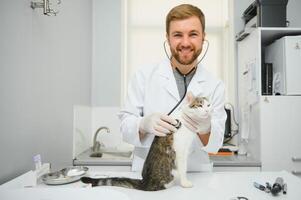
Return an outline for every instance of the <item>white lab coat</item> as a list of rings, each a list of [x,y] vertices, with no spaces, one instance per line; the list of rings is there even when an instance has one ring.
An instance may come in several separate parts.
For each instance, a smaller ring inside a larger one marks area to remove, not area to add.
[[[141,142],[139,138],[139,124],[142,117],[155,112],[168,113],[178,102],[180,98],[173,72],[169,60],[167,59],[158,64],[140,67],[129,84],[127,98],[124,107],[120,112],[119,117],[121,121],[121,132],[123,135],[123,140],[135,146],[134,155],[132,166],[132,171],[138,171],[142,170],[143,164],[148,152],[154,137],[154,134],[148,134]],[[217,152],[222,145],[223,141],[224,130],[226,115],[224,108],[224,84],[215,78],[199,64],[193,78],[188,87],[188,91],[190,91],[195,95],[200,95],[208,98],[212,105],[211,134],[207,145],[203,146],[197,135],[192,146],[188,163],[188,171],[207,171],[213,168],[211,164],[207,152]]]

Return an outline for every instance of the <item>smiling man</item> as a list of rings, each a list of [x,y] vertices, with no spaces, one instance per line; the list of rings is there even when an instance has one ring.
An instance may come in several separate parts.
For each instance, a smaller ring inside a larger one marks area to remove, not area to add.
[[[222,81],[214,78],[200,63],[202,59],[198,60],[199,56],[203,50],[203,46],[205,39],[205,17],[203,13],[199,8],[189,4],[182,4],[171,9],[166,18],[166,38],[170,48],[171,55],[158,64],[153,64],[140,67],[129,84],[126,102],[119,115],[121,122],[121,131],[125,141],[135,146],[132,170],[137,171],[142,170],[143,164],[149,150],[151,144],[155,136],[163,137],[167,134],[176,130],[172,125],[178,122],[167,114],[173,109],[182,98],[188,90],[195,96],[207,97],[212,106],[212,114],[210,118],[202,119],[191,113],[184,113],[185,125],[192,131],[196,133],[196,138],[192,146],[191,152],[189,156],[188,166],[188,170],[193,171],[211,170],[212,166],[209,160],[208,152],[213,153],[217,152],[222,145],[226,115],[224,108],[224,85]]]
[[[173,68],[177,67],[182,73],[189,70],[197,64],[197,57],[201,54],[202,50],[203,43],[205,35],[202,25],[200,22],[200,18],[196,17],[197,16],[193,16],[186,19],[178,20],[171,17],[167,17],[167,22],[170,26],[167,26],[166,35],[170,48],[172,55],[171,61]],[[199,16],[203,18],[205,16]]]

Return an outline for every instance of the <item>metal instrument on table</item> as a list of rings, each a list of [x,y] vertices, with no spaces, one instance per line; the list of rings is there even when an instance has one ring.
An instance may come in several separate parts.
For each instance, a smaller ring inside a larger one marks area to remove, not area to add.
[[[283,194],[286,194],[287,192],[287,185],[284,181],[282,177],[277,177],[275,181],[272,185],[268,182],[266,182],[266,186],[260,184],[256,182],[253,183],[254,187],[267,193],[271,193],[273,195],[278,195],[282,190]]]

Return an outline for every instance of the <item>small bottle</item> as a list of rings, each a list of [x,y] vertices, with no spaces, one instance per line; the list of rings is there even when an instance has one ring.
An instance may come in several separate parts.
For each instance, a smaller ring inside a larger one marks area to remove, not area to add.
[[[42,165],[41,159],[41,155],[39,153],[37,156],[36,154],[33,158],[35,166],[35,168],[36,170],[41,169]]]

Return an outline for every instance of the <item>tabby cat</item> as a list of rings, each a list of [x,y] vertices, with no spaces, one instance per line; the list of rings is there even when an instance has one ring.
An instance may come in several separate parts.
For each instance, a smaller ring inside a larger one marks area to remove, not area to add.
[[[180,180],[181,187],[193,187],[192,183],[186,178],[187,165],[187,161],[190,147],[196,133],[192,132],[188,128],[181,124],[181,109],[190,109],[204,117],[210,115],[210,105],[205,97],[193,97],[192,93],[188,93],[187,98],[186,96],[187,103],[182,106],[182,108],[175,111],[171,116],[179,120],[178,129],[176,132],[169,134],[165,137],[161,137],[155,136],[144,164],[142,174],[142,179],[121,178],[117,177],[109,178],[98,178],[82,177],[81,181],[85,183],[89,183],[93,186],[117,186],[147,191],[156,191],[165,189],[173,185],[176,180]]]

